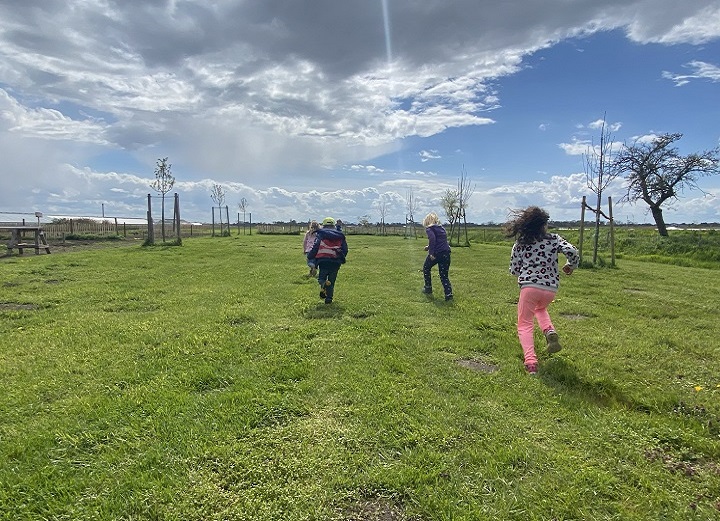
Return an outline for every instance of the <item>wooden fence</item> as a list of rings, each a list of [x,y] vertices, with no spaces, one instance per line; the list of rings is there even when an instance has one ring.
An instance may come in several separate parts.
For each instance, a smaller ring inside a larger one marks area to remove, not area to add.
[[[113,218],[108,220],[100,221],[93,221],[85,219],[76,220],[72,219],[57,223],[41,223],[46,239],[55,241],[69,239],[121,237],[126,238],[147,239],[148,227],[147,223],[135,223],[129,224]],[[191,223],[180,223],[180,237],[208,236],[212,234],[212,227],[208,225],[203,225]],[[36,225],[35,221],[24,221],[0,223],[4,226],[21,225],[25,224]],[[174,237],[173,223],[166,220],[165,225],[166,235]],[[161,223],[155,223],[155,235],[156,239],[161,235]]]
[[[361,226],[357,225],[345,225],[341,228],[345,235],[371,235],[414,236],[412,226],[394,225],[386,225],[382,227],[378,225]],[[308,223],[290,223],[288,224],[259,224],[255,225],[256,233],[263,234],[268,234],[303,235],[308,229]],[[425,237],[425,230],[417,223],[415,231],[419,237]]]
[[[52,223],[41,223],[47,239],[52,241],[80,239],[86,238],[91,239],[114,237],[132,238],[146,240],[148,232],[147,223],[142,222],[124,223],[123,219],[109,218],[100,222],[88,219],[70,219]],[[246,225],[244,231],[242,223],[232,223],[229,227],[231,235],[255,234],[302,235],[308,230],[307,223],[265,224]],[[385,235],[392,236],[425,237],[424,229],[417,223],[413,234],[412,226],[394,225],[387,225],[383,227],[376,225],[365,226],[353,225],[343,226],[342,230],[347,235]],[[213,236],[213,228],[211,224],[201,224],[181,222],[179,235],[183,238],[209,236]],[[165,220],[166,237],[175,237],[172,220]],[[35,220],[12,222],[0,222],[0,225],[36,225]],[[161,236],[161,224],[155,221],[154,234],[156,239]],[[0,238],[4,238],[1,232]]]

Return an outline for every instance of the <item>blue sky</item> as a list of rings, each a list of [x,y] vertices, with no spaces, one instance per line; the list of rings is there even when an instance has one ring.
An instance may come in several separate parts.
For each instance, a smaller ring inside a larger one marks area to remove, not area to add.
[[[306,220],[330,215],[352,222],[365,215],[377,222],[379,202],[387,203],[387,221],[404,220],[409,190],[418,202],[417,217],[439,209],[439,199],[465,172],[475,188],[467,212],[473,222],[503,222],[510,209],[537,203],[557,219],[578,219],[581,196],[588,195],[582,155],[599,135],[597,124],[604,114],[618,144],[670,132],[684,134],[677,146],[684,155],[720,145],[720,6],[717,1],[678,2],[666,0],[496,2],[469,0],[415,2],[409,0],[284,2],[279,0],[230,0],[209,6],[199,0],[156,0],[137,5],[113,1],[15,2],[0,0],[0,213],[41,212],[48,215],[143,217],[157,159],[169,156],[184,219],[210,221],[212,185],[222,185],[232,214],[244,196],[255,221]],[[703,191],[687,192],[665,209],[667,222],[720,222],[720,178],[707,178],[700,181]],[[605,192],[615,200],[615,214],[620,221],[651,222],[644,205],[617,204],[625,191],[619,179]]]

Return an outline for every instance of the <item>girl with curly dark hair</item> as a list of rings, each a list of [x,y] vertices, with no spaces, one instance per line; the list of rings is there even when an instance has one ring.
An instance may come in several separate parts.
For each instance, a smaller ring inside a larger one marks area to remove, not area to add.
[[[529,374],[538,374],[538,360],[535,352],[533,335],[535,319],[546,337],[548,353],[558,352],[561,348],[558,335],[550,318],[547,308],[554,298],[559,286],[558,252],[564,254],[567,261],[561,270],[569,276],[579,264],[578,250],[558,234],[548,233],[547,226],[550,214],[535,205],[522,210],[514,210],[511,218],[504,226],[506,236],[517,238],[512,250],[510,264],[510,273],[518,277],[520,291],[517,326],[518,336],[523,350],[525,367]]]

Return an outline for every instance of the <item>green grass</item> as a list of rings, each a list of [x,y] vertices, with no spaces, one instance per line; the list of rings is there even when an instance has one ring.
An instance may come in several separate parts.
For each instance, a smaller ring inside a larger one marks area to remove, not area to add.
[[[539,348],[541,368],[537,378],[525,375],[515,329],[517,286],[508,272],[509,243],[454,249],[451,272],[456,297],[453,304],[421,295],[424,240],[351,235],[348,262],[340,271],[333,305],[321,303],[316,281],[307,278],[299,237],[257,235],[186,239],[180,247],[130,247],[0,259],[0,520],[21,520],[549,520],[720,519],[720,284],[714,270],[621,260],[616,270],[580,270],[565,278],[551,313],[565,349],[550,358]],[[497,368],[494,372],[475,371],[458,362],[473,361]]]
[[[643,226],[623,225],[614,227],[616,257],[689,267],[699,267],[711,269],[720,269],[720,233],[716,230],[671,230],[668,237],[661,237],[652,226]],[[500,226],[472,228],[469,235],[470,243],[501,244],[512,244],[512,240],[505,237]],[[601,226],[598,238],[598,257],[596,265],[600,267],[608,266],[611,262],[611,242],[609,225]],[[584,229],[583,264],[592,265],[595,232],[593,224]],[[551,228],[551,232],[558,233],[579,247],[579,229],[557,229]]]

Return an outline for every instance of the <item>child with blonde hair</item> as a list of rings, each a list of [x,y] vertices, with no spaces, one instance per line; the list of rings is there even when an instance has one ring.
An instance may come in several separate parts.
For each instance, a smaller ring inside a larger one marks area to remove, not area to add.
[[[317,267],[315,259],[310,259],[308,255],[312,249],[315,242],[317,231],[319,228],[319,222],[312,220],[307,231],[304,236],[303,247],[304,254],[306,258],[307,265],[310,269],[309,273],[309,277],[314,277],[317,272]]]
[[[578,266],[579,262],[578,250],[558,234],[548,233],[547,226],[550,214],[536,206],[531,206],[523,210],[512,211],[513,218],[506,223],[504,227],[506,236],[517,238],[512,249],[509,269],[511,274],[517,276],[520,289],[517,312],[517,328],[519,340],[523,350],[525,368],[529,374],[536,375],[538,370],[538,361],[534,347],[534,320],[536,319],[546,339],[548,353],[558,352],[561,348],[558,337],[546,307],[554,300],[559,284],[558,254],[562,252],[567,261],[561,270],[569,276]]]
[[[449,271],[451,260],[451,249],[447,239],[446,231],[440,223],[440,219],[436,213],[431,212],[424,218],[423,223],[429,243],[424,249],[428,252],[426,259],[423,266],[424,285],[423,292],[428,295],[432,294],[432,285],[431,268],[437,264],[441,283],[442,284],[446,301],[453,300],[453,293],[451,284],[449,278]]]

